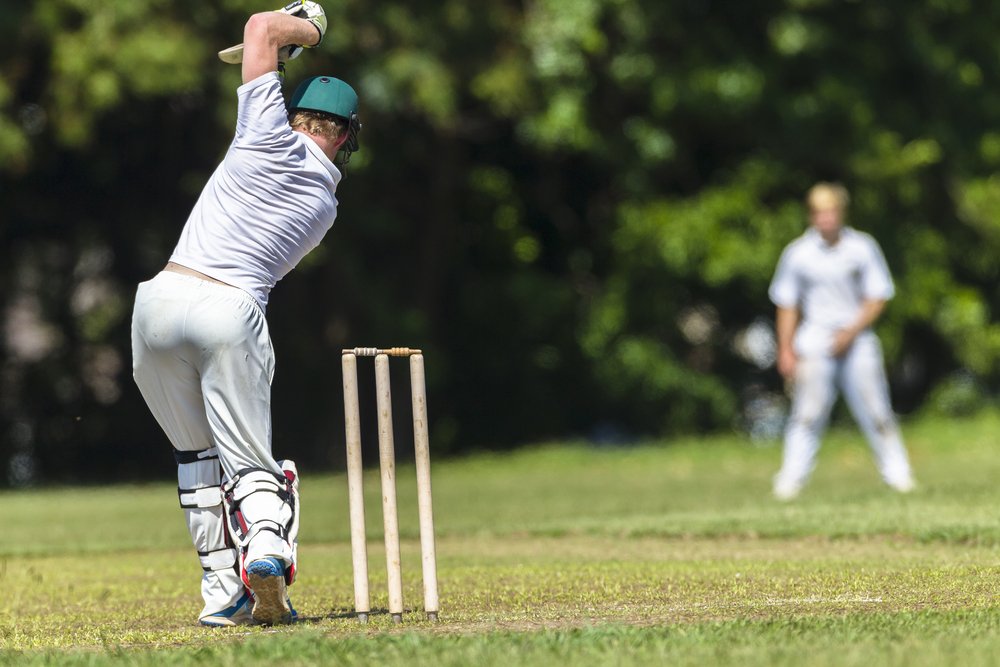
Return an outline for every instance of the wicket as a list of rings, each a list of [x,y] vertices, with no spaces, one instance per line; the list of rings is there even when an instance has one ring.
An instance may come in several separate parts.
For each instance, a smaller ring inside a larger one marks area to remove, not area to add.
[[[348,485],[355,602],[355,612],[360,623],[366,623],[370,612],[369,582],[363,489],[359,399],[356,361],[358,356],[375,356],[375,364],[379,438],[379,449],[389,604],[392,622],[401,623],[403,609],[401,572],[389,364],[389,356],[409,356],[410,369],[420,537],[425,611],[429,620],[437,620],[439,609],[430,471],[429,445],[423,356],[420,350],[405,348],[354,348],[341,351],[344,389]]]

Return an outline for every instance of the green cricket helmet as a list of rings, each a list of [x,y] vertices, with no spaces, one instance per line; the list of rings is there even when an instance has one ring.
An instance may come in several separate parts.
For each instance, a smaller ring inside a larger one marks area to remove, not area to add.
[[[332,115],[346,122],[348,126],[347,138],[342,147],[345,154],[343,164],[348,163],[351,153],[359,150],[358,134],[362,128],[358,115],[358,96],[352,87],[343,81],[332,77],[318,76],[306,80],[298,86],[288,105],[289,113],[299,110],[320,112]]]

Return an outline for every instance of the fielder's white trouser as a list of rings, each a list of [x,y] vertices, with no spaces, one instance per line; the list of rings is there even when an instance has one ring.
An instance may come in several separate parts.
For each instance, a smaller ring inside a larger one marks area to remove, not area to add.
[[[206,604],[201,616],[216,613],[234,604],[244,592],[233,540],[228,538],[221,486],[223,473],[228,480],[249,469],[268,471],[284,479],[283,469],[271,454],[270,384],[274,368],[274,358],[264,313],[246,291],[171,272],[163,272],[138,286],[132,324],[133,376],[147,404],[176,451],[180,497],[192,538],[203,566],[202,594]],[[295,508],[276,494],[250,492],[241,503],[242,518],[249,526],[258,521],[291,525]],[[246,563],[265,557],[279,557],[288,565],[294,565],[294,546],[275,531],[258,531],[246,546]]]
[[[807,481],[814,468],[817,452],[839,389],[843,394],[850,410],[867,439],[880,474],[887,483],[898,489],[909,489],[912,485],[911,468],[891,406],[880,343],[874,333],[866,332],[857,338],[846,354],[841,357],[822,355],[800,356],[796,371],[792,412],[786,428],[782,467],[774,481],[776,494],[793,494]]]

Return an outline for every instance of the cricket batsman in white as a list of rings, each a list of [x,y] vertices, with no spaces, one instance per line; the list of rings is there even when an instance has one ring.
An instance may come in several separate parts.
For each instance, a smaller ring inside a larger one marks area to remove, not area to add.
[[[820,182],[809,191],[807,198],[811,228],[784,250],[768,293],[777,308],[778,370],[792,387],[793,405],[785,434],[782,467],[774,479],[774,495],[781,500],[796,498],[812,472],[820,442],[839,389],[867,439],[882,477],[892,488],[905,493],[914,487],[911,469],[890,402],[880,342],[871,327],[894,294],[894,287],[882,252],[872,237],[843,225],[850,199],[847,190],[839,184]]]
[[[297,0],[279,11],[254,14],[245,25],[235,136],[226,155],[205,186],[186,223],[171,258],[160,274],[138,286],[132,323],[133,375],[146,403],[171,442],[178,465],[179,497],[204,572],[201,589],[205,604],[198,621],[208,626],[290,623],[295,615],[286,589],[296,576],[296,550],[300,511],[297,470],[291,461],[277,461],[272,457],[270,397],[274,360],[265,314],[270,291],[320,241],[333,224],[337,211],[336,189],[343,175],[333,161],[343,148],[345,163],[357,147],[358,97],[349,85],[332,77],[316,77],[301,83],[286,107],[281,91],[284,61],[321,42],[328,23],[322,8],[316,3]]]

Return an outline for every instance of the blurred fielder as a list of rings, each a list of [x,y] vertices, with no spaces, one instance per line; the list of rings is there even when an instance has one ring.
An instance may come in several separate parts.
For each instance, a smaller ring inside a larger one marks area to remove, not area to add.
[[[903,493],[914,488],[909,461],[891,408],[880,343],[871,328],[895,291],[881,248],[869,235],[842,226],[850,198],[845,188],[839,184],[817,183],[807,195],[811,228],[784,250],[768,293],[777,308],[778,370],[793,388],[792,414],[786,429],[782,466],[774,481],[774,496],[786,500],[796,497],[812,472],[820,440],[839,389],[870,444],[879,471],[888,485]]]
[[[298,55],[302,46],[319,45],[328,24],[321,6],[299,0],[278,11],[252,15],[245,27],[243,45],[226,50],[231,62],[243,61],[235,136],[225,157],[204,188],[187,221],[168,264],[155,278],[138,286],[132,324],[134,378],[151,411],[173,445],[178,466],[179,498],[204,571],[201,589],[205,604],[198,620],[208,626],[290,622],[295,614],[286,591],[296,575],[296,546],[300,512],[297,473],[292,461],[276,461],[271,454],[270,384],[275,364],[265,314],[270,289],[319,243],[337,216],[336,188],[342,177],[333,159],[343,147],[346,161],[357,146],[357,96],[350,86],[332,77],[318,77],[302,82],[286,108],[281,92],[283,61]]]

